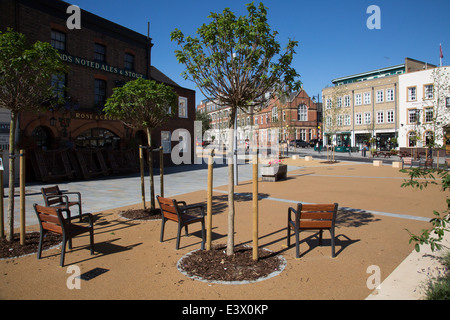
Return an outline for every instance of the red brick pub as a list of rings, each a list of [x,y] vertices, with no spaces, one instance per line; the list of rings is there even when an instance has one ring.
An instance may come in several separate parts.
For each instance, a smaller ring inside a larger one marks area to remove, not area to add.
[[[18,147],[26,149],[29,169],[27,173],[29,180],[51,181],[58,179],[88,179],[100,175],[137,171],[139,167],[138,146],[147,143],[145,131],[128,128],[120,121],[107,117],[102,111],[105,101],[112,93],[113,88],[140,77],[156,80],[173,87],[179,96],[179,112],[165,126],[153,131],[152,143],[155,147],[164,146],[164,164],[171,165],[171,150],[179,141],[170,141],[174,129],[187,129],[186,134],[182,137],[193,143],[195,112],[195,91],[181,87],[151,64],[151,51],[153,44],[150,38],[81,9],[80,29],[68,29],[66,22],[71,15],[65,12],[70,4],[62,1],[44,0],[1,0],[0,5],[0,30],[5,31],[8,26],[26,35],[31,44],[38,40],[50,42],[60,53],[61,59],[71,68],[63,79],[54,79],[53,83],[55,94],[64,97],[66,103],[41,114],[26,112],[20,113]],[[159,162],[159,156],[154,155],[155,162]]]

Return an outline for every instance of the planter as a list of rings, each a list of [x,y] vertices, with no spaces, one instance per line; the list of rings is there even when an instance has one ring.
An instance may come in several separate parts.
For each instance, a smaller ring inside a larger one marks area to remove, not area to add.
[[[267,167],[261,167],[261,169],[262,181],[273,182],[283,179],[287,179],[287,165],[283,164],[278,164],[280,165],[276,165]]]

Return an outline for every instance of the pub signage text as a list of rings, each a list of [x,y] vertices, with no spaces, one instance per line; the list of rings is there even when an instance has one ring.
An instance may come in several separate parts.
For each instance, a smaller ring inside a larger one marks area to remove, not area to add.
[[[61,56],[62,61],[91,68],[98,70],[109,72],[115,74],[124,76],[132,78],[145,78],[144,75],[133,71],[111,66],[104,63],[89,60],[84,58],[74,56],[67,54],[63,53],[59,55]]]

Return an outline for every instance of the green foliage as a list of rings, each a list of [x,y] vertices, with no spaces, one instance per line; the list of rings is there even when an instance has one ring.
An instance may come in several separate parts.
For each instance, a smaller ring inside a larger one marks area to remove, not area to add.
[[[277,32],[271,30],[267,22],[267,12],[262,2],[257,8],[253,3],[247,4],[248,16],[237,17],[227,8],[221,13],[211,13],[212,22],[201,26],[197,31],[198,37],[185,36],[180,30],[176,29],[171,34],[171,40],[177,42],[181,49],[175,51],[177,59],[180,63],[185,64],[187,69],[183,73],[184,78],[192,80],[206,97],[220,104],[235,108],[240,107],[244,108],[260,99],[268,92],[289,88],[297,91],[301,85],[300,81],[294,81],[298,74],[290,65],[293,59],[297,42],[290,40],[282,54],[281,46],[275,39]]]
[[[8,109],[15,113],[26,110],[36,110],[42,108],[44,102],[56,102],[51,84],[52,75],[60,75],[65,72],[67,72],[67,68],[59,57],[59,53],[49,43],[38,41],[32,45],[28,45],[26,37],[22,34],[9,29],[5,32],[0,32],[0,89],[0,107]]]
[[[211,120],[207,113],[196,111],[196,121],[201,121],[202,123],[202,131],[201,133],[203,137],[203,133],[211,128]]]
[[[107,115],[116,117],[120,119],[128,125],[132,127],[153,129],[158,127],[165,123],[169,118],[177,113],[178,107],[178,94],[170,87],[152,80],[146,80],[142,78],[127,82],[123,87],[114,88],[113,93],[106,101],[104,111]]]
[[[38,41],[31,45],[28,44],[25,36],[9,28],[4,32],[0,32],[0,108],[4,108],[11,111],[10,133],[9,140],[9,151],[11,155],[15,153],[15,137],[17,120],[20,112],[25,111],[38,111],[44,107],[44,104],[58,103],[51,85],[51,80],[53,75],[60,75],[65,72],[67,72],[67,68],[59,57],[59,53],[48,43]],[[13,241],[14,227],[14,196],[15,162],[13,157],[10,157],[9,164],[8,218],[9,232],[9,241]]]
[[[415,242],[415,249],[418,253],[420,250],[420,245],[424,244],[429,245],[432,251],[441,250],[443,246],[441,243],[443,239],[445,232],[449,232],[448,224],[450,223],[450,199],[446,198],[447,208],[444,212],[440,213],[436,211],[432,211],[435,217],[429,221],[432,227],[429,229],[423,229],[421,235],[416,235],[407,230],[410,235],[409,243]],[[440,181],[442,190],[445,191],[450,187],[450,178],[447,170],[437,169],[432,169],[413,168],[409,169],[403,169],[399,171],[409,175],[410,179],[402,183],[401,187],[410,187],[421,190],[431,184],[438,185]]]
[[[438,270],[439,273],[428,282],[428,287],[426,291],[425,296],[427,300],[450,300],[450,252],[448,252],[442,257],[441,261],[443,268]]]

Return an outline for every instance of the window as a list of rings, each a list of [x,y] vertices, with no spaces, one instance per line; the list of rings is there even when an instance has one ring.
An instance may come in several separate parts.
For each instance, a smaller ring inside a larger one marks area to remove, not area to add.
[[[339,115],[337,119],[337,126],[339,126],[339,127],[343,125],[343,120],[344,116],[343,115]]]
[[[370,124],[371,122],[371,114],[370,112],[366,112],[365,114],[364,112],[364,124]]]
[[[326,119],[326,125],[327,127],[331,127],[332,123],[332,121],[331,116],[327,116]]]
[[[99,79],[95,79],[95,83],[94,102],[95,106],[103,106],[106,100],[106,81]]]
[[[394,89],[390,88],[391,89],[386,89],[386,100],[387,102],[391,102],[394,101]]]
[[[94,45],[94,60],[100,62],[106,62],[106,47],[103,45],[96,43]]]
[[[431,131],[426,131],[424,134],[425,147],[426,146],[428,146],[433,145],[434,139],[434,133]]]
[[[187,105],[188,101],[187,98],[183,97],[179,97],[178,115],[181,118],[187,118]]]
[[[350,107],[350,96],[346,95],[345,97],[344,95],[344,107]]]
[[[447,97],[446,100],[446,107],[450,107],[450,97]]]
[[[51,43],[52,47],[60,51],[65,51],[66,49],[66,34],[55,30],[51,30]]]
[[[434,93],[433,95],[434,89],[433,84],[429,84],[431,85],[424,85],[424,99],[433,99],[434,95]]]
[[[384,123],[384,111],[377,111],[377,123],[380,124]]]
[[[342,107],[342,97],[338,97],[337,100],[337,107],[340,108]]]
[[[302,104],[298,106],[298,116],[297,120],[300,121],[308,121],[307,106],[303,104]]]
[[[414,147],[416,146],[417,136],[415,131],[412,131],[408,133],[408,146],[410,147]]]
[[[164,154],[171,153],[171,132],[169,131],[161,131],[161,144],[163,148],[163,152]]]
[[[388,110],[387,113],[387,123],[394,123],[394,110]]]
[[[356,94],[355,97],[355,105],[362,105],[362,95],[360,94]]]
[[[65,94],[64,89],[66,85],[66,76],[65,74],[63,75],[52,75],[51,81],[51,85],[53,88],[53,94],[58,98],[64,98]]]
[[[331,109],[332,105],[332,103],[331,99],[326,99],[326,107],[327,109]]]
[[[410,87],[407,89],[408,95],[408,101],[416,101],[417,96],[416,87]]]
[[[355,113],[355,125],[362,125],[362,115],[361,113],[357,113],[356,115]]]
[[[384,90],[378,90],[376,93],[376,102],[379,103],[385,102],[384,101]]]
[[[366,92],[365,94],[364,92],[364,104],[370,104],[371,102],[371,96],[370,92]]]
[[[284,110],[282,113],[282,117],[283,121],[286,121],[286,113]]]
[[[277,122],[278,120],[278,112],[277,107],[273,107],[272,112],[272,122]]]
[[[408,123],[411,124],[416,124],[417,122],[417,109],[409,109],[408,112]]]
[[[134,70],[134,55],[127,53],[125,53],[124,64],[124,68],[127,70]]]
[[[425,108],[424,111],[424,118],[425,116],[424,122],[431,123],[429,122],[433,122],[433,109],[432,107],[430,108]]]
[[[300,140],[305,140],[306,142],[306,129],[300,129]]]
[[[345,115],[344,124],[346,126],[350,126],[351,124],[351,116],[349,115]]]

